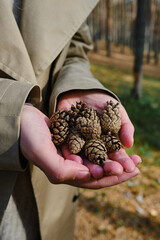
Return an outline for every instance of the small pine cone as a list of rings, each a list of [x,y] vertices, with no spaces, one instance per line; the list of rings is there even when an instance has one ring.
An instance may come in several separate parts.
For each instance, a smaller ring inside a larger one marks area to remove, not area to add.
[[[72,130],[72,131],[69,135],[67,141],[69,149],[72,154],[76,154],[80,152],[82,149],[85,143],[85,141],[76,130]]]
[[[109,131],[110,132],[114,133],[118,133],[121,127],[121,118],[119,110],[119,103],[116,103],[116,104],[112,101],[108,102],[107,103],[104,110],[103,109],[102,116],[99,118],[101,119],[101,123],[102,131],[105,133]]]
[[[102,140],[98,139],[91,139],[93,140],[89,140],[85,145],[85,155],[89,161],[90,161],[99,165],[103,165],[106,160],[107,156],[107,151],[105,146]]]
[[[89,108],[85,109],[85,110],[81,112],[81,116],[86,118],[90,120],[94,120],[99,121],[99,119],[97,111],[91,108]]]
[[[57,119],[57,120],[51,122],[50,128],[52,140],[55,145],[58,146],[62,144],[65,140],[69,132],[69,126],[67,122],[65,120],[61,119]]]
[[[91,108],[87,107],[87,105],[86,104],[81,102],[77,102],[76,104],[76,108],[74,105],[72,105],[71,110],[71,119],[72,125],[76,126],[75,125],[76,123],[76,119],[80,117],[84,117],[89,119],[92,120],[96,120],[98,121],[99,119],[97,111]]]
[[[101,135],[101,139],[104,143],[106,147],[107,151],[107,152],[111,152],[118,151],[121,149],[121,144],[120,142],[115,135],[112,135],[110,131],[107,135]]]
[[[53,114],[50,119],[50,121],[51,123],[57,121],[58,119],[62,119],[66,121],[68,124],[70,120],[70,110],[60,110],[62,111],[57,111],[54,113]]]
[[[101,129],[100,120],[96,121],[98,120],[91,120],[87,118],[83,117],[79,117],[76,121],[76,126],[77,128],[86,139],[93,139],[100,138],[101,133]]]
[[[80,116],[81,116],[81,112],[85,111],[86,108],[87,110],[87,106],[84,102],[83,104],[80,100],[80,102],[76,102],[76,107],[73,105],[71,106],[70,115],[71,120],[70,121],[71,126],[75,126],[76,119]]]

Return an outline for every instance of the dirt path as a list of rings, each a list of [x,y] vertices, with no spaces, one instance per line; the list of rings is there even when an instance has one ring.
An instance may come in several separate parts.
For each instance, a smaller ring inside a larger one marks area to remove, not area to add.
[[[98,63],[105,65],[113,66],[118,67],[132,71],[133,67],[134,59],[133,55],[129,54],[125,54],[125,55],[118,52],[113,52],[111,57],[107,57],[106,55],[106,51],[101,49],[100,49],[98,53],[92,52],[89,55],[89,60],[90,58],[91,62]],[[143,68],[144,74],[155,77],[160,77],[160,65],[154,65],[153,61],[151,64],[147,64],[145,63],[143,64]]]

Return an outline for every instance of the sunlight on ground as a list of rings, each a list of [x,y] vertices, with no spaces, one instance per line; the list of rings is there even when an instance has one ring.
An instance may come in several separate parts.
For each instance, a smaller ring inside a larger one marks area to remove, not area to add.
[[[99,79],[106,88],[108,88],[117,94],[127,111],[129,116],[135,127],[135,143],[133,147],[128,150],[129,155],[134,154],[138,154],[142,157],[143,163],[139,166],[141,173],[139,176],[119,185],[109,188],[97,190],[79,189],[79,192],[81,196],[78,204],[78,208],[76,220],[76,227],[74,240],[148,240],[160,240],[160,152],[160,78],[155,78],[144,76],[143,83],[143,97],[137,101],[131,96],[132,80],[133,82],[132,73],[126,70],[121,70],[114,67],[105,67],[99,64],[91,64],[91,70],[94,76]]]
[[[99,64],[91,64],[91,70],[94,76],[100,80],[104,86],[112,91],[117,94],[127,111],[129,116],[135,127],[135,143],[134,147],[129,150],[129,153],[132,154],[136,151],[146,159],[145,164],[148,164],[148,161],[151,162],[151,160],[157,164],[158,158],[160,159],[160,124],[160,100],[159,96],[160,92],[160,78],[144,76],[143,83],[143,97],[136,101],[130,93],[132,88],[133,80],[132,72],[126,70],[118,69],[114,67],[106,67]]]

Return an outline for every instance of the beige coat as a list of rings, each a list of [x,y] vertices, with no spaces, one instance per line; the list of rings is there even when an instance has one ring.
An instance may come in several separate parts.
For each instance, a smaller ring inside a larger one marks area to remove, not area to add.
[[[87,26],[83,24],[87,17],[98,1],[99,0],[47,0],[43,1],[35,0],[24,0],[21,19],[20,31],[19,31],[10,7],[7,0],[1,0],[0,7],[0,219],[2,218],[19,171],[24,171],[19,151],[20,116],[22,107],[26,100],[41,108],[44,112],[50,116],[56,107],[57,97],[62,93],[70,90],[79,89],[98,89],[107,90],[90,74],[86,53],[91,47],[91,41]],[[75,192],[75,188],[65,185],[52,185],[42,171],[35,166],[31,166],[31,174],[33,187],[39,214],[41,235],[43,240],[71,240],[73,233],[75,205],[72,201]]]

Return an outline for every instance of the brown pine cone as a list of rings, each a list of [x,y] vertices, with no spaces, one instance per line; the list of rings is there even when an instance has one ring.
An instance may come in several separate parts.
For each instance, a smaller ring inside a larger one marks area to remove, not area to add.
[[[80,102],[76,102],[76,106],[72,105],[71,107],[70,114],[70,124],[71,126],[75,126],[76,120],[77,118],[81,116],[81,112],[86,111],[84,110],[88,108],[86,104],[81,102],[80,100]]]
[[[67,141],[69,149],[71,153],[75,154],[79,153],[82,149],[85,143],[85,141],[76,130],[72,130],[72,131],[69,135]]]
[[[93,139],[100,138],[101,132],[100,120],[99,119],[97,120],[91,120],[87,118],[83,117],[79,117],[76,121],[76,126],[77,128],[86,139]]]
[[[99,121],[99,119],[97,111],[91,108],[89,108],[85,109],[85,110],[81,112],[81,116],[91,120],[94,120]]]
[[[77,102],[76,104],[76,108],[74,105],[72,105],[70,113],[71,123],[72,121],[72,126],[74,125],[75,127],[76,123],[76,119],[80,117],[84,117],[91,120],[97,120],[97,122],[99,118],[98,115],[97,111],[91,108],[87,107],[87,105],[86,104],[81,102]]]
[[[101,118],[100,116],[101,122],[102,131],[105,133],[107,132],[118,133],[121,127],[121,118],[119,110],[119,103],[116,103],[116,104],[112,101],[108,102],[107,101],[105,108],[102,113],[102,114]]]
[[[89,161],[90,161],[99,165],[103,165],[105,163],[107,156],[107,151],[105,146],[102,140],[98,139],[91,139],[93,140],[89,140],[85,145],[85,155]]]
[[[57,146],[61,145],[65,140],[69,132],[69,126],[67,122],[65,121],[67,120],[62,119],[58,119],[54,121],[52,120],[54,119],[52,119],[50,127],[51,135],[53,143]]]
[[[121,144],[120,142],[115,135],[112,135],[110,131],[109,133],[106,134],[108,135],[101,135],[101,139],[104,143],[108,153],[110,152],[119,151],[121,148]]]
[[[54,113],[53,114],[50,118],[50,121],[51,123],[57,121],[57,119],[62,119],[66,121],[68,124],[70,120],[70,110],[60,110],[62,111],[57,111]]]

